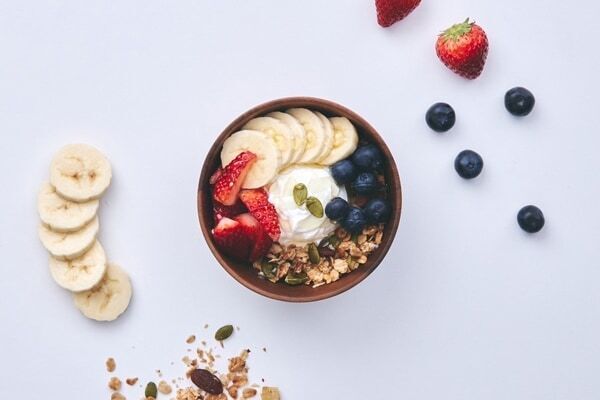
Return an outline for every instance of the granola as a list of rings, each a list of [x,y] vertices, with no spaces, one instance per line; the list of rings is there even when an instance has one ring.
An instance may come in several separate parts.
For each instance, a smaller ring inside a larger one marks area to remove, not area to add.
[[[269,252],[263,260],[253,263],[253,267],[257,270],[260,276],[274,283],[283,279],[287,284],[304,284],[316,287],[339,280],[342,275],[350,273],[366,263],[369,257],[379,246],[383,239],[384,224],[367,226],[360,234],[352,235],[340,227],[330,236],[321,241],[317,247],[320,256],[318,263],[311,263],[309,253],[309,245],[301,246],[292,245],[284,246],[278,243],[274,243]]]

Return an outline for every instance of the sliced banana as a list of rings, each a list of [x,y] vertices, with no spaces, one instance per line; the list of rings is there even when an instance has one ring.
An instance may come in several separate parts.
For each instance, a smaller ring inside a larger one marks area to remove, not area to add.
[[[328,156],[321,160],[319,164],[326,165],[331,165],[351,155],[357,148],[359,139],[358,134],[353,124],[346,117],[334,117],[329,119],[333,127],[334,135],[333,146]]]
[[[321,120],[316,114],[309,110],[304,108],[295,108],[293,109],[287,110],[287,113],[293,116],[304,128],[306,136],[305,150],[301,158],[298,162],[301,163],[316,163],[323,152],[323,147],[326,141],[326,134],[325,129]]]
[[[257,155],[258,160],[253,165],[248,173],[242,186],[244,188],[260,188],[271,182],[276,175],[281,165],[281,155],[274,140],[266,134],[262,132],[250,130],[243,130],[237,132],[232,135],[224,142],[221,154],[222,165],[225,166],[231,162],[237,155],[244,151],[250,151]]]
[[[321,113],[316,111],[314,112],[323,124],[325,132],[325,138],[322,147],[322,151],[318,158],[318,162],[321,163],[322,160],[329,156],[333,146],[334,138],[334,130],[332,125],[328,118]]]
[[[79,257],[88,251],[94,243],[99,229],[99,221],[97,216],[94,219],[80,230],[75,232],[56,232],[52,230],[44,224],[40,224],[38,231],[40,239],[45,247],[52,256],[60,260],[67,260]]]
[[[69,232],[78,231],[92,220],[96,215],[99,204],[99,200],[91,200],[87,202],[78,203],[67,200],[58,195],[54,187],[48,183],[44,183],[38,195],[38,212],[43,223],[49,226],[53,231],[60,232]]]
[[[88,290],[92,288],[100,282],[106,271],[106,258],[104,250],[98,241],[95,241],[91,248],[83,255],[75,259],[66,261],[64,260],[59,260],[50,255],[50,271],[52,276],[58,285],[73,292],[79,292]]]
[[[82,314],[88,318],[99,321],[112,321],[119,317],[127,308],[130,302],[132,295],[132,287],[129,277],[125,271],[113,263],[109,263],[107,269],[106,273],[99,284],[92,289],[82,292],[73,294],[75,306],[80,310]]]
[[[287,125],[277,119],[270,117],[258,117],[249,121],[242,129],[259,131],[264,133],[271,137],[276,143],[281,155],[281,160],[282,166],[288,165],[292,160],[294,153],[295,136]]]
[[[109,186],[112,175],[110,164],[104,155],[98,150],[91,146],[83,144],[72,144],[64,147],[57,153],[51,163],[50,170],[50,183],[55,187],[57,192],[63,197],[76,202],[84,202],[99,198]]]
[[[297,163],[302,157],[305,149],[306,139],[306,134],[304,129],[297,119],[286,113],[277,111],[267,114],[268,117],[274,118],[282,122],[287,125],[295,136],[293,156],[290,164]]]

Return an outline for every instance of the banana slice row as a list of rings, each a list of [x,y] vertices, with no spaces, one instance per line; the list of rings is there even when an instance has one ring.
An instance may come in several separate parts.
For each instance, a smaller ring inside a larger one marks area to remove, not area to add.
[[[97,213],[99,206],[99,198],[105,193],[111,182],[112,172],[110,163],[102,153],[93,147],[85,144],[73,144],[63,147],[53,158],[50,168],[50,182],[43,184],[38,195],[38,211],[41,221],[38,231],[39,237],[43,245],[49,253],[49,268],[52,277],[59,286],[72,292],[75,305],[86,317],[100,321],[113,321],[127,309],[132,295],[132,289],[130,279],[120,267],[107,263],[105,251],[97,238],[100,225]]]
[[[221,154],[221,160],[224,167],[243,151],[250,151],[258,155],[258,160],[249,171],[242,186],[248,189],[262,187],[271,183],[280,170],[294,164],[310,164],[331,165],[349,156],[356,150],[359,140],[357,131],[351,122],[345,117],[336,117],[328,118],[320,112],[302,108],[295,108],[282,112],[274,112],[251,120],[243,126],[242,130],[233,134],[224,142]]]

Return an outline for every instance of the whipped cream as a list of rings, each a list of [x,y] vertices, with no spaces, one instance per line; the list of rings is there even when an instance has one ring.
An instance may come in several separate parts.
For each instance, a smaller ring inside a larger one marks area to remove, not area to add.
[[[294,244],[303,245],[312,242],[318,242],[336,230],[337,225],[324,215],[321,219],[316,217],[308,211],[305,205],[299,206],[294,202],[293,191],[296,184],[302,183],[308,188],[308,195],[319,199],[324,209],[330,200],[336,197],[348,198],[345,188],[337,184],[330,173],[329,167],[319,166],[295,165],[279,173],[269,189],[269,200],[275,207],[279,216],[281,231],[280,243],[284,245]]]

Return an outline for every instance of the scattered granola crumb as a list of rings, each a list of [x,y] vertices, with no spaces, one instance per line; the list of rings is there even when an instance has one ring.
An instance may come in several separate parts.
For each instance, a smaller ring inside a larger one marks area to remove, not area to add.
[[[280,393],[278,388],[274,387],[263,387],[262,390],[261,396],[261,400],[280,400]]]
[[[116,377],[111,377],[109,381],[108,386],[111,390],[115,391],[119,391],[121,389],[122,383],[120,379]]]
[[[253,388],[247,388],[242,390],[242,397],[245,399],[253,398],[257,394],[257,390]]]
[[[106,363],[106,370],[111,373],[115,371],[116,367],[116,363],[114,359],[111,357],[107,359],[105,365]]]
[[[197,389],[193,388],[187,388],[183,389],[179,389],[176,394],[176,400],[194,400],[201,399],[201,397],[200,393]]]
[[[186,339],[186,343],[191,344],[195,342],[196,338],[196,336],[195,335],[191,335]]]
[[[171,393],[172,392],[172,388],[166,381],[162,380],[161,380],[158,385],[158,391],[163,394],[167,395]]]
[[[204,327],[204,329],[208,329],[209,328],[209,324],[205,324]]]
[[[130,386],[134,386],[138,381],[138,377],[133,377],[135,378],[128,378],[126,379],[126,383]]]
[[[113,392],[111,396],[111,400],[126,400],[126,397],[120,393],[118,392]]]
[[[266,347],[263,347],[262,351],[263,349],[263,353],[264,351],[266,354],[267,350]]]

